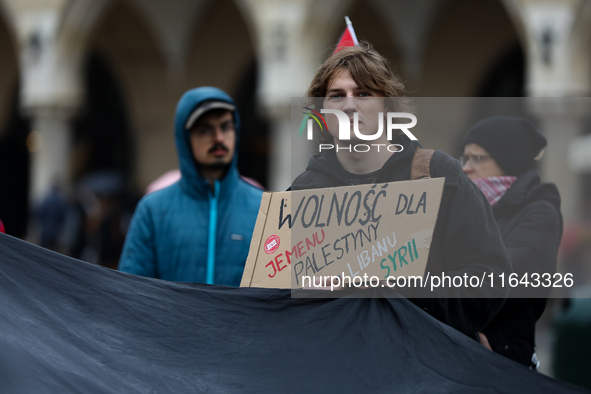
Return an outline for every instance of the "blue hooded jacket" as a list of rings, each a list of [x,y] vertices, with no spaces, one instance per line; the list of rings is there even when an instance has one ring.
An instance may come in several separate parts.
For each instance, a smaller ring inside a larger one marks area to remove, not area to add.
[[[127,235],[118,270],[139,275],[173,281],[211,283],[238,287],[240,283],[263,191],[240,179],[236,165],[237,157],[236,153],[224,178],[215,181],[215,192],[213,192],[208,181],[200,175],[196,167],[190,144],[189,131],[185,129],[186,120],[196,107],[207,100],[219,100],[235,105],[232,99],[221,90],[211,87],[201,87],[186,92],[177,105],[175,120],[175,137],[182,177],[178,182],[166,188],[146,195],[138,204]],[[239,114],[235,109],[234,114],[237,148],[240,135]]]

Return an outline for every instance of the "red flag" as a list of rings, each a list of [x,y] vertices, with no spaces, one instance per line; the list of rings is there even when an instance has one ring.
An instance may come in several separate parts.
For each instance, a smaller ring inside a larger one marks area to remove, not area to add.
[[[349,47],[358,45],[358,41],[354,30],[351,22],[348,16],[345,16],[346,24],[347,25],[345,30],[341,36],[338,42],[337,46],[332,54],[335,54],[346,47]]]

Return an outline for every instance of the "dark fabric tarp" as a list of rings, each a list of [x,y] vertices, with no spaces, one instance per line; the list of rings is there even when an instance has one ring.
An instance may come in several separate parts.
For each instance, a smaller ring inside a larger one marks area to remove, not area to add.
[[[404,299],[292,299],[289,290],[242,288],[172,283],[125,274],[68,258],[0,233],[0,393],[350,393],[354,392],[439,393],[471,393],[576,392],[580,390],[539,374],[490,352],[471,339],[440,323]]]

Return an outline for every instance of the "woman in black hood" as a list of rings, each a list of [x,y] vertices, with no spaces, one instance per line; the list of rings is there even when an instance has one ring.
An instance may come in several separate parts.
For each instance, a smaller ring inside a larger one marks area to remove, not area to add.
[[[526,276],[529,281],[539,276],[540,282],[544,273],[556,272],[557,256],[563,227],[558,190],[554,184],[541,182],[539,173],[535,168],[535,159],[540,158],[547,143],[546,139],[528,119],[509,117],[491,117],[476,123],[468,132],[463,144],[464,153],[460,160],[464,171],[486,196],[492,208],[513,266],[513,270],[519,280]],[[483,331],[488,339],[493,351],[536,370],[539,365],[535,352],[535,324],[542,314],[546,306],[549,289],[538,286],[533,294],[530,288],[512,289],[504,306]],[[536,298],[521,298],[528,295]]]

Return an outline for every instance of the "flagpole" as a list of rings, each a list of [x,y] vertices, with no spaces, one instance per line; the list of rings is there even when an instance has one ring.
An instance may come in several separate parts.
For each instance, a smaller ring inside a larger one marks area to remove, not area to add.
[[[333,54],[337,53],[345,47],[350,46],[354,46],[359,44],[354,30],[350,18],[347,16],[345,16],[346,27],[338,42]]]
[[[352,26],[352,23],[349,17],[347,16],[345,16],[345,17],[347,28],[349,31],[354,41],[354,45],[358,45],[358,40],[356,36],[356,34]]]

